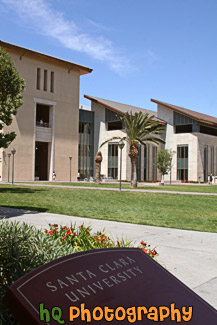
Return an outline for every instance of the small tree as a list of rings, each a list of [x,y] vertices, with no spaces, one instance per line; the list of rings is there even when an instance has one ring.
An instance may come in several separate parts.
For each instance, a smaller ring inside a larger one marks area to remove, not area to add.
[[[3,127],[8,126],[12,123],[13,115],[17,115],[17,109],[23,104],[22,97],[21,93],[23,92],[25,87],[24,80],[20,77],[18,72],[15,68],[13,62],[7,53],[0,47],[0,148],[7,148],[11,142],[16,138],[16,132],[3,133]]]
[[[171,163],[172,157],[174,153],[172,150],[163,149],[158,152],[156,161],[156,165],[160,172],[161,172],[163,180],[164,180],[164,175],[169,173],[168,172],[171,170]]]

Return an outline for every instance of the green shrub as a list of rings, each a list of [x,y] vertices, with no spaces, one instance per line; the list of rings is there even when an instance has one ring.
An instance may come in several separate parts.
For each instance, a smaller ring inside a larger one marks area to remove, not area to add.
[[[21,223],[13,223],[4,220],[0,222],[0,283],[2,284],[0,288],[0,325],[17,324],[16,320],[11,315],[2,302],[2,300],[5,294],[7,287],[23,275],[41,265],[66,255],[79,251],[110,247],[132,247],[131,243],[123,240],[112,241],[105,233],[99,232],[91,235],[91,228],[82,225],[76,228],[76,226],[66,227],[55,225],[50,225],[50,229],[45,231],[39,230],[32,226]],[[148,245],[142,241],[139,246],[144,251],[152,257],[156,256],[157,252],[148,248]]]
[[[75,252],[74,248],[70,244],[66,245],[59,245],[59,241],[45,235],[42,230],[38,230],[33,226],[29,226],[25,224],[7,222],[3,220],[0,224],[0,283],[2,284],[0,287],[0,305],[1,317],[0,324],[17,324],[11,318],[5,307],[2,304],[2,300],[8,286],[9,286],[15,281],[26,273],[39,266],[50,261],[66,255]]]

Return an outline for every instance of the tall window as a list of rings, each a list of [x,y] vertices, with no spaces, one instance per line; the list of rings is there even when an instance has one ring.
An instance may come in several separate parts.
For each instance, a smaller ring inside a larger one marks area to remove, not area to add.
[[[40,90],[40,85],[41,73],[41,69],[39,68],[37,68],[37,72],[36,83],[36,89],[39,90]]]
[[[141,147],[139,144],[138,149],[139,153],[137,159],[136,165],[137,175],[137,180],[140,181],[141,179]]]
[[[108,177],[112,177],[113,179],[117,179],[118,177],[118,144],[108,144]]]
[[[177,146],[177,179],[180,180],[188,180],[188,145],[179,145],[181,146]]]
[[[44,91],[47,91],[47,75],[48,71],[46,70],[44,70],[44,89],[43,87]]]
[[[50,92],[52,92],[53,94],[54,90],[54,73],[52,70],[51,73],[50,78],[51,76],[50,81]]]
[[[153,146],[152,149],[152,156],[153,160],[152,158],[153,164],[153,180],[156,181],[157,179],[157,169],[156,165],[157,155],[157,146]]]
[[[144,148],[144,181],[147,180],[147,145],[145,145]]]
[[[87,178],[93,176],[94,152],[94,112],[85,110],[79,109],[79,138],[78,159],[78,170],[82,179]]]
[[[205,146],[204,149],[204,181],[206,182],[208,179],[208,146]]]
[[[212,146],[211,149],[211,172],[213,176],[214,174],[214,146]]]

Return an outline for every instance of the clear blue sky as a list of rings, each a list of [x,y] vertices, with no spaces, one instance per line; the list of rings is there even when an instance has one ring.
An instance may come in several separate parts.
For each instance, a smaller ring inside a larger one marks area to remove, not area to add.
[[[93,69],[93,73],[81,77],[80,100],[81,104],[90,105],[83,97],[84,93],[91,95],[149,109],[156,110],[156,104],[149,102],[153,98],[208,114],[217,117],[217,0],[76,0],[0,0],[0,20],[1,40],[87,66]]]

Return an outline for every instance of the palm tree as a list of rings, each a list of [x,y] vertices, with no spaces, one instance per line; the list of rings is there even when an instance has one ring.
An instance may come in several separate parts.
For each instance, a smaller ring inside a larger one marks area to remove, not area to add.
[[[160,122],[155,120],[155,116],[149,116],[148,113],[145,114],[141,112],[135,113],[135,117],[131,112],[129,113],[127,112],[123,117],[119,117],[121,121],[122,125],[126,132],[126,136],[122,137],[114,137],[102,143],[100,147],[109,142],[115,140],[126,141],[129,145],[128,155],[131,160],[132,170],[133,170],[131,182],[131,187],[136,188],[137,185],[136,163],[138,156],[139,152],[138,148],[139,144],[146,145],[147,142],[157,144],[166,142],[158,136],[164,130]]]

